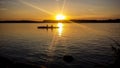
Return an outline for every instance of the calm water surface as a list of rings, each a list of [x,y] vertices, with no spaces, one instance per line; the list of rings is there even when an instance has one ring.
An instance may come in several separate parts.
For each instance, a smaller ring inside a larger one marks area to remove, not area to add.
[[[38,65],[44,64],[53,65],[54,65],[58,66],[62,68],[62,66],[64,67],[79,68],[80,66],[86,68],[93,68],[95,64],[108,65],[113,63],[114,61],[113,51],[112,50],[111,45],[115,45],[113,41],[110,39],[108,38],[111,38],[120,42],[120,24],[118,23],[115,24],[111,23],[110,24],[104,23],[105,24],[97,23],[95,24],[91,23],[87,24],[81,23],[80,24],[76,23],[62,23],[63,26],[61,28],[57,29],[37,29],[37,26],[50,25],[58,26],[58,23],[54,23],[36,24],[27,24],[23,23],[15,24],[9,24],[5,23],[7,24],[0,24],[0,55],[3,56],[4,56],[15,61],[16,62],[20,62],[27,63],[25,62],[34,63]],[[65,55],[71,55],[73,56],[75,60],[73,62],[69,63],[64,62],[61,58]]]

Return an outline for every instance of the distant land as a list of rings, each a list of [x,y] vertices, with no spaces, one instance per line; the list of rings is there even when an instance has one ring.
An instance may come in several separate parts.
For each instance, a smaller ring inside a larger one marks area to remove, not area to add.
[[[56,20],[46,20],[40,21],[26,20],[8,20],[0,21],[0,23],[59,23],[57,22],[69,23],[73,22],[80,23],[120,23],[120,19],[115,19],[101,20],[78,20],[72,19],[74,20],[58,20],[60,21]]]

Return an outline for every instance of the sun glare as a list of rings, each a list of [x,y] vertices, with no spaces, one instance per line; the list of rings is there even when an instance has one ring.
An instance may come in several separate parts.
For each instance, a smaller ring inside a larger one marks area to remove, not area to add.
[[[66,18],[67,17],[61,14],[57,14],[59,15],[56,15],[56,20],[65,20]]]
[[[58,32],[59,36],[61,36],[63,31],[63,24],[62,23],[58,23],[58,28],[59,26]]]
[[[61,28],[63,27],[63,24],[62,23],[58,23],[58,27]]]

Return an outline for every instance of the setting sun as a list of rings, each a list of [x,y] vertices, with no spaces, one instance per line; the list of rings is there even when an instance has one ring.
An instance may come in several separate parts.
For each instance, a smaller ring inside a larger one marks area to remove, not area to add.
[[[67,17],[62,14],[58,14],[57,16],[56,14],[56,20],[65,20],[66,18]]]

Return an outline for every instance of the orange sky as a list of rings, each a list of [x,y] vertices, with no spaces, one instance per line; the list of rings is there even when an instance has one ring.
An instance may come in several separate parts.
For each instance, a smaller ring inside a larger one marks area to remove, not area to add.
[[[62,13],[67,16],[68,19],[109,19],[120,18],[120,11],[119,6],[120,0],[0,0],[0,20],[38,20],[51,19],[55,19],[56,14],[61,13]]]

